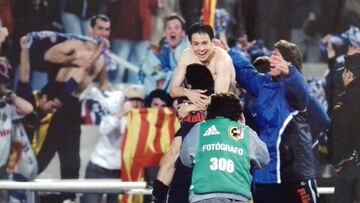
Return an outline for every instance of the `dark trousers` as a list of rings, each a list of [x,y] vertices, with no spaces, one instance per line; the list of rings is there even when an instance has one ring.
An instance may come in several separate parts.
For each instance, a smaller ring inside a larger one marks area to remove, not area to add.
[[[188,203],[189,201],[189,191],[191,183],[192,169],[187,167],[182,164],[180,158],[176,159],[174,176],[170,184],[167,203]],[[192,123],[184,122],[186,123],[181,123],[180,129],[176,132],[175,136],[181,136],[183,140],[187,134],[196,123]]]
[[[259,203],[315,203],[319,203],[319,196],[317,192],[317,187],[315,178],[309,180],[296,182],[277,184],[255,184],[254,202]]]
[[[188,203],[189,201],[189,190],[191,183],[192,172],[192,168],[187,167],[182,164],[180,158],[178,158],[175,164],[175,170],[172,182],[171,182],[168,195],[168,199],[167,203]],[[183,140],[187,134],[196,123],[182,123],[180,129],[177,131],[175,136],[181,136]]]
[[[90,161],[87,166],[85,176],[86,179],[107,179],[111,178],[116,179],[120,179],[121,170],[112,170],[101,167],[95,164]],[[87,203],[101,203],[102,195],[104,194],[100,193],[85,193],[82,201],[80,202]],[[107,194],[107,203],[118,203],[118,194]]]
[[[168,200],[167,203],[188,203],[189,201],[189,190],[191,183],[192,172],[192,168],[188,168],[184,166],[181,162],[179,158],[178,158],[174,175],[172,182],[171,182],[168,196]]]
[[[360,202],[360,165],[354,165],[351,163],[344,167],[337,176],[336,179],[335,186],[335,190],[332,202],[337,203],[342,202],[346,202],[353,203],[354,201],[359,202]]]
[[[49,127],[48,133],[41,149],[37,156],[39,171],[40,174],[48,165],[54,156],[56,152],[58,152],[60,163],[60,170],[62,179],[75,179],[79,178],[80,160],[79,150],[80,146],[81,122],[81,108],[79,100],[76,98],[72,97],[65,101],[62,107],[54,114]],[[64,193],[59,197],[59,201],[67,199],[74,199],[76,194],[70,193]]]

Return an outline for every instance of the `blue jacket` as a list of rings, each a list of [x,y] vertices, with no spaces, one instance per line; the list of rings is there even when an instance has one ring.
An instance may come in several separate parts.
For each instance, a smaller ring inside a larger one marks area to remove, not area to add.
[[[280,158],[280,147],[281,137],[286,127],[292,119],[295,114],[306,109],[308,102],[307,83],[299,71],[295,67],[291,66],[289,68],[289,75],[286,77],[281,77],[276,80],[272,79],[271,75],[258,73],[252,65],[239,53],[231,51],[229,53],[233,61],[236,73],[236,80],[244,90],[245,89],[257,98],[256,106],[257,112],[257,122],[259,129],[259,136],[266,144],[268,148],[270,156],[270,163],[263,169],[255,171],[254,179],[255,183],[262,183],[266,184],[273,183],[281,183]]]
[[[146,92],[149,93],[156,88],[156,82],[160,79],[166,79],[161,89],[165,89],[168,93],[170,89],[170,84],[173,73],[177,65],[178,60],[182,52],[190,46],[189,42],[187,38],[188,37],[184,37],[181,42],[173,51],[170,47],[166,39],[160,48],[161,49],[159,53],[156,53],[149,47],[143,62],[140,66],[139,79],[140,83],[144,85]]]

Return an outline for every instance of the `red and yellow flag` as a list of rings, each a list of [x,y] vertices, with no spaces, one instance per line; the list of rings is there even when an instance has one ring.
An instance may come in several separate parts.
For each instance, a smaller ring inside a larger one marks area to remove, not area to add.
[[[127,125],[124,137],[122,149],[122,163],[121,172],[122,170],[121,179],[124,181],[144,181],[144,168],[154,166],[159,166],[159,162],[164,153],[168,151],[173,138],[180,125],[180,124],[176,116],[176,110],[171,108],[143,108],[141,109],[135,109],[130,111],[127,116]],[[142,197],[130,196],[124,196],[121,202],[134,203],[142,202]]]
[[[214,28],[215,24],[215,12],[216,8],[217,0],[204,0],[203,3],[203,19],[204,23],[206,23],[210,25]]]

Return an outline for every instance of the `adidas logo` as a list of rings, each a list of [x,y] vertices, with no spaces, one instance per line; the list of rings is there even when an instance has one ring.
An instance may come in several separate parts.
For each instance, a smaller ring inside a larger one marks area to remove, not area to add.
[[[204,136],[216,135],[220,134],[220,133],[215,126],[216,125],[213,125],[207,129],[203,135]]]

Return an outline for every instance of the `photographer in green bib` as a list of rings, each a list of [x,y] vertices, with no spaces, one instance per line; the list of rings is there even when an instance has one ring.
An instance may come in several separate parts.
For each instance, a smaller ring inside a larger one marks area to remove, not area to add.
[[[267,148],[264,142],[259,139],[255,131],[244,124],[243,110],[238,97],[231,93],[219,93],[211,96],[211,101],[207,108],[207,119],[195,125],[190,131],[185,138],[180,153],[180,157],[183,164],[188,167],[194,167],[192,177],[192,181],[189,199],[191,203],[195,202],[200,203],[221,203],[232,202],[243,203],[248,202],[252,199],[251,188],[252,177],[251,171],[255,169],[264,167],[269,161],[269,156]]]

